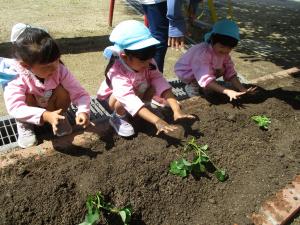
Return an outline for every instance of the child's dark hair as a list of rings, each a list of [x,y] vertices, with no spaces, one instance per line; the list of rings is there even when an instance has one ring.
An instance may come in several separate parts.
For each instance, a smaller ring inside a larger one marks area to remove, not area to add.
[[[238,40],[232,37],[226,35],[216,34],[212,34],[211,38],[210,39],[210,43],[213,45],[217,43],[219,43],[225,46],[227,46],[231,48],[233,48],[237,46],[238,42]]]
[[[28,27],[24,30],[13,44],[12,53],[14,58],[21,60],[27,64],[31,66],[35,64],[47,64],[55,61],[60,58],[61,54],[59,48],[57,44],[51,36],[45,31],[41,29]]]
[[[154,45],[148,47],[136,50],[132,50],[124,49],[125,54],[130,57],[134,57],[139,59],[140,60],[144,61],[153,58],[156,52],[156,46]],[[108,72],[113,65],[117,57],[116,56],[112,56],[105,70],[105,72],[106,82],[108,86],[111,86],[111,83],[107,75]],[[150,70],[155,70],[156,68],[157,67],[153,64],[149,64]]]
[[[144,61],[150,59],[154,57],[156,52],[156,46],[154,45],[148,47],[136,50],[132,50],[124,49],[125,54],[130,57],[134,57]]]

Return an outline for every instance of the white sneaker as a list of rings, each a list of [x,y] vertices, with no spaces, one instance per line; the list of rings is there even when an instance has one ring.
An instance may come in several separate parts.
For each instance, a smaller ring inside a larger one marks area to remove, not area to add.
[[[190,83],[185,85],[185,90],[188,96],[190,97],[199,96],[200,94],[200,88],[199,84],[195,81],[193,81]]]
[[[73,132],[71,124],[70,124],[66,113],[64,113],[63,116],[65,116],[65,119],[60,119],[58,124],[57,127],[56,135],[59,136],[63,136],[71,134]]]
[[[114,128],[114,129],[120,136],[127,137],[134,135],[134,129],[131,124],[126,121],[125,116],[119,117],[121,116],[116,115],[116,113],[113,113],[111,118],[109,120],[110,125]]]
[[[34,125],[29,123],[18,121],[16,120],[17,129],[18,133],[18,139],[17,141],[18,145],[22,148],[27,148],[36,145],[37,141],[36,136],[34,132]]]

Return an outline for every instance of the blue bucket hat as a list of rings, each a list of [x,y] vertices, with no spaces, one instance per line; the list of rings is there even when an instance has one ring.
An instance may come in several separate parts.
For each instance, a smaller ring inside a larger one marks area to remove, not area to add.
[[[212,34],[219,34],[229,36],[239,41],[240,40],[239,29],[238,25],[233,21],[232,20],[224,19],[215,23],[211,31],[205,34],[204,38],[205,42],[209,42]]]
[[[109,40],[115,45],[106,48],[103,53],[106,58],[110,58],[112,54],[120,53],[124,49],[132,50],[136,50],[159,44],[160,43],[157,39],[153,38],[148,28],[142,23],[138,21],[134,20],[128,20],[120,23],[114,28],[109,38]]]

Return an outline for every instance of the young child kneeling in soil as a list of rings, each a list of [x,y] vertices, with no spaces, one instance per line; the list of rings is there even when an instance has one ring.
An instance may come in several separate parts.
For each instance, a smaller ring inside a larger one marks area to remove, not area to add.
[[[107,101],[110,108],[114,111],[112,117],[109,121],[111,125],[120,136],[128,137],[134,135],[134,130],[132,126],[126,118],[127,113],[133,116],[137,115],[149,122],[155,125],[157,129],[157,133],[174,131],[177,127],[169,124],[153,113],[146,107],[144,101],[151,100],[153,95],[161,97],[167,101],[171,108],[174,114],[174,120],[182,118],[195,118],[191,115],[187,115],[182,112],[176,99],[171,90],[170,84],[164,79],[162,74],[157,68],[155,61],[153,59],[156,49],[156,45],[160,42],[151,36],[150,30],[140,22],[132,20],[122,22],[115,27],[110,36],[110,41],[114,43],[114,46],[107,47],[104,51],[104,56],[110,60],[105,72],[106,79],[102,83],[97,94],[98,99]]]
[[[61,53],[54,39],[44,30],[40,28],[36,28],[25,24],[19,23],[12,28],[11,39],[13,51],[14,62],[12,66],[17,73],[16,78],[8,83],[4,90],[4,98],[8,113],[16,119],[18,134],[18,145],[23,148],[29,147],[36,144],[36,137],[34,131],[34,125],[42,125],[46,122],[51,123],[54,134],[58,136],[63,136],[72,133],[72,128],[66,116],[66,112],[72,101],[78,108],[76,115],[76,124],[85,127],[89,125],[90,102],[90,96],[73,76],[60,60]]]
[[[199,95],[200,87],[203,89],[204,93],[208,93],[211,91],[222,93],[228,96],[230,100],[236,99],[245,94],[254,92],[255,88],[246,89],[241,83],[238,78],[233,63],[229,54],[233,48],[237,45],[240,38],[239,33],[239,29],[236,23],[230,20],[224,19],[217,22],[213,27],[211,32],[205,34],[205,41],[192,47],[179,59],[175,65],[175,72],[179,79],[186,84],[185,89],[187,93],[190,97]],[[223,79],[230,82],[235,90],[230,89],[221,85],[216,82],[216,78],[223,76]]]

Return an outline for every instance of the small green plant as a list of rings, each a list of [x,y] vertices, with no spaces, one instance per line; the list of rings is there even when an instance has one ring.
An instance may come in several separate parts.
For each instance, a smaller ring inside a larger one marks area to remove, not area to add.
[[[112,213],[119,214],[124,224],[124,225],[128,225],[131,219],[132,211],[132,210],[131,206],[127,206],[123,208],[120,209],[116,208],[109,203],[105,202],[103,195],[102,195],[101,192],[97,193],[98,194],[88,196],[86,203],[87,209],[88,210],[83,223],[78,224],[81,225],[93,225],[100,221],[101,214],[101,210],[106,212],[108,213]]]
[[[268,116],[262,115],[255,115],[257,116],[252,116],[251,119],[255,121],[258,125],[261,128],[267,130],[269,125],[271,122],[270,118],[266,117]]]
[[[297,101],[300,101],[300,95],[297,95],[293,98]]]
[[[193,137],[184,147],[184,153],[192,151],[193,153],[194,158],[193,158],[192,162],[190,162],[184,158],[177,160],[171,162],[169,171],[173,174],[178,176],[185,177],[192,173],[196,175],[198,175],[202,173],[206,173],[208,169],[209,164],[210,165],[214,168],[215,172],[214,173],[217,179],[222,182],[226,180],[228,177],[225,170],[217,168],[212,162],[207,154],[208,146],[209,145],[204,145],[200,146],[195,142],[195,138]]]

